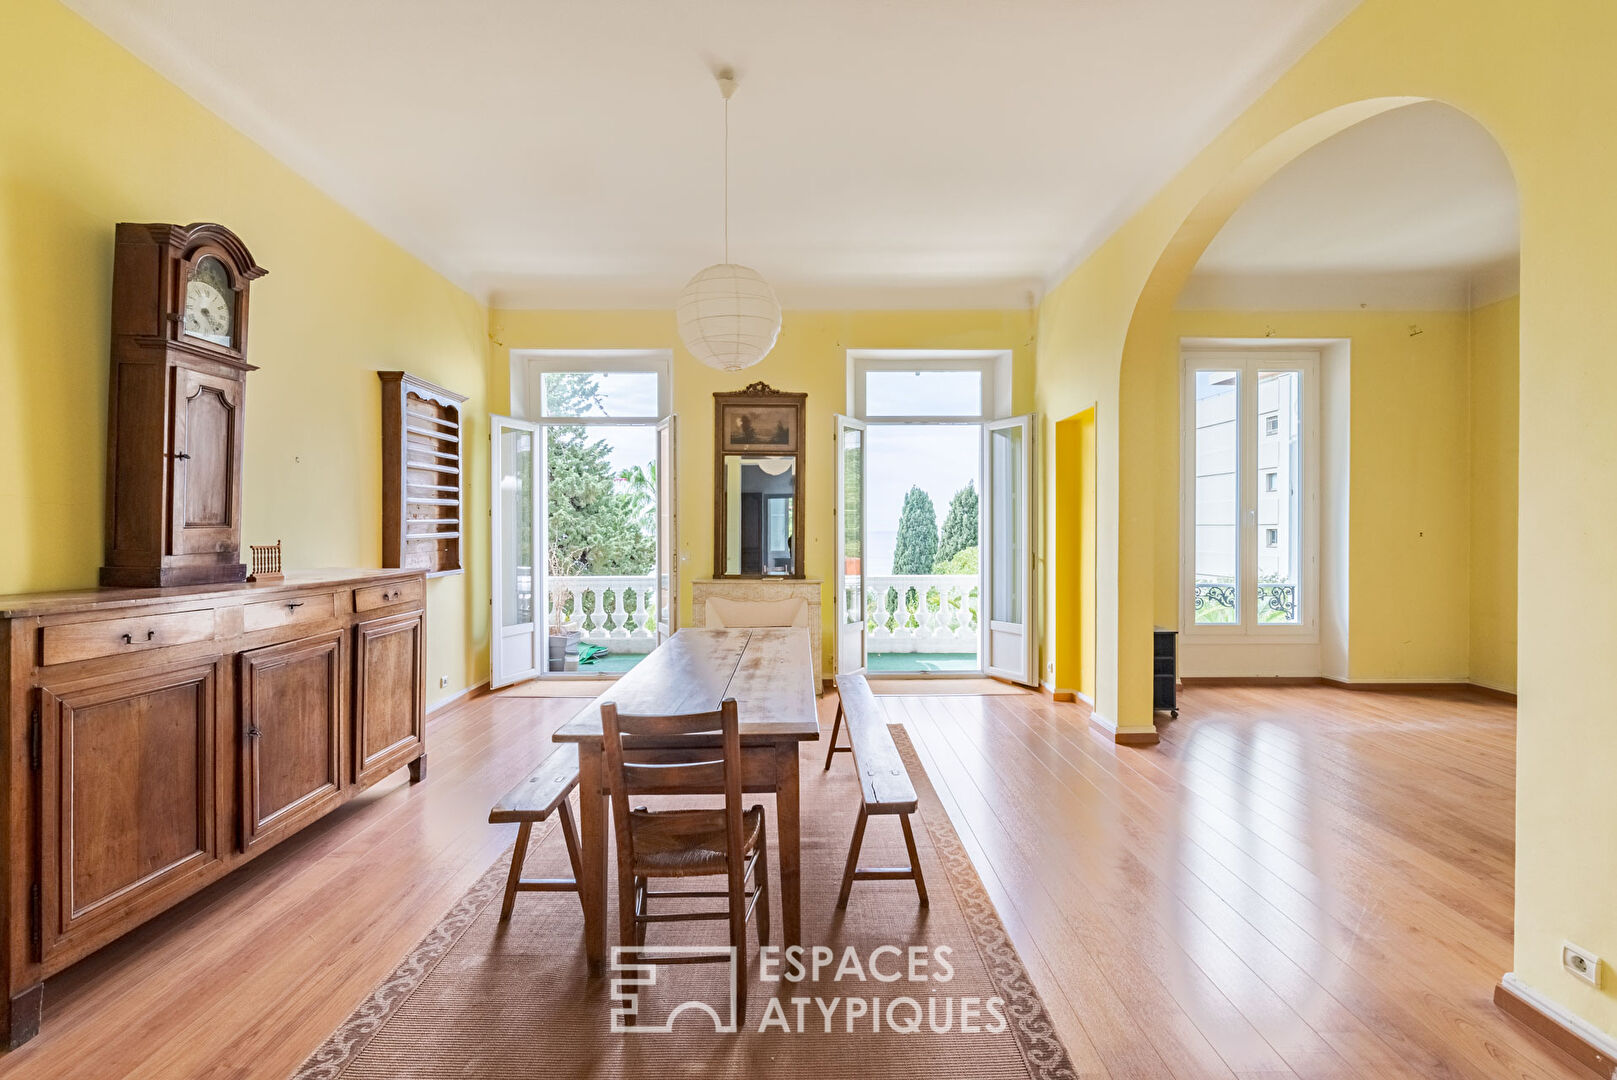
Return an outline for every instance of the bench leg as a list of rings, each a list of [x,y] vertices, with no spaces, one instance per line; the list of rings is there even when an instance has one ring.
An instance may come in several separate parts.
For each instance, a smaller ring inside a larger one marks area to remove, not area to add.
[[[569,802],[564,799],[559,806],[560,822],[569,859],[573,872],[573,879],[576,884],[583,878],[578,834]]]
[[[858,861],[868,817],[866,809],[861,806],[856,824],[842,881],[837,905],[838,909],[846,909],[851,888],[858,865]]]
[[[836,736],[842,732],[842,702],[837,702],[836,707],[836,719],[831,720],[831,745],[825,749],[825,773],[831,773],[831,758],[836,757]]]
[[[511,916],[521,876],[533,824],[527,820],[520,823],[504,894],[500,917],[501,922],[507,921]]]
[[[900,819],[911,869],[918,894],[920,907],[929,907],[929,900],[921,868],[909,814],[901,814]]]

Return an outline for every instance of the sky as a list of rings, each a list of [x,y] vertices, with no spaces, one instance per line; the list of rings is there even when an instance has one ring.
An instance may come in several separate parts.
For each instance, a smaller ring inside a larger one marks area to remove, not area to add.
[[[867,538],[870,550],[870,574],[890,574],[900,512],[905,495],[911,486],[919,486],[932,498],[940,529],[954,492],[972,481],[981,492],[979,472],[981,429],[975,425],[870,425],[867,431],[866,484]]]

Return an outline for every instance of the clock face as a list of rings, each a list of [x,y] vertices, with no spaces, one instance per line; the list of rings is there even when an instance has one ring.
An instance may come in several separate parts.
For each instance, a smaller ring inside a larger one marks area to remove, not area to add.
[[[187,335],[227,347],[233,347],[233,325],[236,291],[231,288],[228,272],[219,260],[211,256],[205,256],[197,264],[187,285],[183,326]]]

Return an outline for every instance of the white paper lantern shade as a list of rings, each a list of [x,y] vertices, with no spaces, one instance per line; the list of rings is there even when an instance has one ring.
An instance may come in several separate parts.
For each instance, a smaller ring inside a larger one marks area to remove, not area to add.
[[[681,291],[676,307],[679,334],[686,348],[702,363],[721,370],[732,371],[744,369],[761,361],[774,347],[781,327],[781,308],[772,288],[762,276],[747,266],[725,263],[710,266],[696,274]]]

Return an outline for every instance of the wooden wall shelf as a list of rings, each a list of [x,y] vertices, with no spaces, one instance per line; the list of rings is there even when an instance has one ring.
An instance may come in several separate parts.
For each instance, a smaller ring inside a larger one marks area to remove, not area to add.
[[[462,503],[461,410],[465,397],[401,371],[382,371],[383,467],[383,562],[386,567],[424,570],[431,576],[461,572]]]

